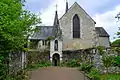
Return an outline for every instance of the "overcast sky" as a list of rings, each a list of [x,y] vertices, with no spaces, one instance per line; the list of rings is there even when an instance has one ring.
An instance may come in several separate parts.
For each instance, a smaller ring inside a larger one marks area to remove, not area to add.
[[[112,42],[114,40],[113,38],[115,34],[118,30],[118,25],[119,25],[116,19],[115,18],[116,15],[119,11],[120,13],[120,0],[68,0],[69,4],[69,7],[76,2],[93,18],[96,22],[96,27],[104,27],[104,29],[110,34],[110,38]],[[56,8],[56,4],[58,5],[58,9],[57,7],[59,18],[65,13],[65,6],[66,0],[26,0],[25,6],[26,5],[24,8],[31,11],[32,12],[36,14],[40,15],[40,16],[42,20],[42,25],[53,25],[54,16]]]

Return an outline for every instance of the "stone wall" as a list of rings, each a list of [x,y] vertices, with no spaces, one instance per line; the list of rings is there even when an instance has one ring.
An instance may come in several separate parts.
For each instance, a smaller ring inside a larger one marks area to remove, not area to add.
[[[37,63],[43,60],[48,61],[49,61],[50,57],[49,54],[50,56],[50,52],[48,51],[41,52],[39,51],[33,50],[35,51],[31,50],[33,51],[28,51],[28,64],[35,63]]]
[[[75,59],[77,59],[81,58],[81,52],[79,51],[63,51],[63,58],[62,56],[63,60],[63,61]]]
[[[98,37],[99,46],[111,47],[110,46],[110,42],[109,37]]]
[[[78,59],[82,62],[90,61],[91,63],[93,60],[93,53],[91,53],[91,48],[90,50],[86,50],[82,49],[81,50],[69,51],[63,51],[63,61],[66,61],[74,59]]]
[[[101,71],[101,73],[105,73],[107,70],[104,65],[102,59],[102,55],[100,55],[99,51],[96,49],[80,49],[82,50],[68,51],[63,51],[63,62],[70,61],[74,59],[79,60],[81,64],[83,61],[84,63],[87,62],[93,63],[94,67],[95,67]],[[103,55],[112,56],[117,56],[118,54],[118,53],[111,49],[107,49],[103,51],[105,51],[105,54]],[[118,67],[117,67],[112,66],[108,68],[108,72],[111,73],[120,73],[120,68]]]
[[[9,73],[11,74],[16,73],[21,70],[25,68],[27,63],[27,52],[19,51],[14,51],[15,52],[11,52],[9,55]]]

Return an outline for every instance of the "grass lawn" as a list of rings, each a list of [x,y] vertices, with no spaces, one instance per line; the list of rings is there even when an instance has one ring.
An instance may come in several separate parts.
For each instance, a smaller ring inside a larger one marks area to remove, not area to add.
[[[109,75],[105,74],[101,76],[101,80],[120,80],[120,74],[107,74]]]

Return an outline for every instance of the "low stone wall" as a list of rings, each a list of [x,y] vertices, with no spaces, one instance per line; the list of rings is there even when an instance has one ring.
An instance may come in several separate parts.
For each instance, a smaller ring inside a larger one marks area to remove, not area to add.
[[[81,51],[63,51],[63,55],[62,53],[63,57],[63,61],[75,59],[77,59],[81,58],[81,53],[82,55]]]
[[[27,63],[27,52],[21,51],[16,51],[9,53],[9,74],[13,74],[16,73],[21,70],[25,68]]]
[[[92,48],[90,49],[84,49],[72,51],[63,51],[62,54],[62,60],[63,62],[70,61],[74,59],[79,60],[81,64],[83,62],[88,62],[93,63],[94,66],[100,70],[101,70],[102,73],[105,73],[106,71],[105,67],[102,60],[102,56],[97,49]],[[35,63],[39,62],[43,60],[48,61],[50,60],[50,51],[46,51],[42,52],[34,50],[33,51],[29,51],[28,54],[28,64],[31,63]],[[119,54],[117,53],[111,49],[107,49],[109,50],[104,50],[106,55],[111,55],[115,56]],[[120,73],[119,68],[115,67],[110,67],[109,70],[110,72],[108,73],[113,73],[118,71],[118,73],[119,71]]]
[[[85,50],[68,51],[63,51],[63,62],[70,61],[73,59],[79,60],[81,62],[79,63],[85,62],[89,62],[93,63],[94,67],[95,67],[101,71],[101,73],[106,73],[107,70],[104,65],[102,59],[103,59],[102,56],[97,49],[87,49]],[[108,49],[104,50],[105,51],[104,55],[111,56],[116,56],[119,54],[111,49],[106,50]],[[118,67],[109,67],[108,69],[108,73],[120,73],[120,68]]]
[[[82,50],[68,51],[63,51],[63,61],[71,60],[74,59],[78,59],[82,61],[80,62],[84,61],[88,61],[89,60],[91,62],[93,58],[93,53],[91,53],[91,49],[89,50],[83,50],[82,48]]]
[[[50,52],[49,51],[39,52],[41,51],[32,50],[30,51],[28,51],[28,64],[35,63],[42,61],[42,60],[49,61],[50,57],[49,58]]]

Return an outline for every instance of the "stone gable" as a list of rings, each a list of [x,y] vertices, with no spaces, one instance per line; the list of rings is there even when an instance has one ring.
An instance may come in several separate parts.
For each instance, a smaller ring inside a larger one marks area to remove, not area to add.
[[[76,3],[74,3],[64,16],[63,15],[61,19],[60,17],[60,26],[62,30],[63,40],[63,49],[65,50],[69,49],[70,50],[75,50],[80,49],[93,47],[95,38],[95,33],[96,35],[95,30],[95,22],[82,8]],[[80,34],[81,38],[75,39],[73,37],[73,18],[75,14],[77,14],[80,20]]]

